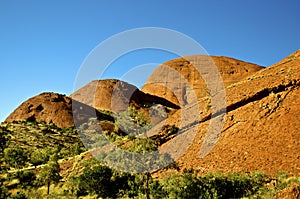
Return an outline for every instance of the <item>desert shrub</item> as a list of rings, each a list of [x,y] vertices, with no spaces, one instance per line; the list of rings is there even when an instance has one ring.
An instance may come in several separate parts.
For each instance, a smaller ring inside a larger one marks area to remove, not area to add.
[[[30,158],[30,162],[35,166],[36,166],[47,163],[49,159],[50,153],[49,155],[49,150],[45,149],[38,149],[34,151],[31,154]]]
[[[253,194],[252,189],[253,191],[253,182],[251,178],[247,175],[240,174],[236,173],[230,173],[228,176],[229,191],[232,186],[233,190],[230,194],[226,194],[232,198],[244,197],[249,196]]]
[[[284,172],[281,171],[277,172],[277,180],[276,191],[281,190],[282,190],[288,187],[289,183],[287,179],[288,177],[288,175]]]
[[[125,149],[131,152],[141,153],[155,151],[159,148],[158,147],[153,140],[149,139],[148,139],[136,138],[138,139],[134,139],[130,145]]]
[[[79,180],[81,180],[80,177],[72,175],[73,176],[70,176],[67,182],[66,186],[69,192],[77,197],[86,195],[88,194],[86,190],[85,190],[81,187],[80,183],[83,183]]]
[[[5,188],[2,181],[0,181],[0,198],[6,198],[10,195],[6,187]]]
[[[143,185],[143,181],[139,174],[133,174],[126,172],[122,172],[111,169],[109,167],[101,165],[97,165],[91,168],[85,168],[82,174],[78,176],[73,176],[69,178],[68,183],[68,188],[72,194],[76,195],[77,197],[81,196],[92,195],[96,195],[102,198],[132,198],[136,196],[141,192],[141,188]]]
[[[150,128],[150,119],[148,115],[142,110],[139,110],[132,106],[130,106],[127,111],[125,111],[116,115],[116,122],[119,130],[120,129],[127,134],[131,134],[136,136],[145,134]]]
[[[136,182],[136,175],[125,172],[120,172],[113,170],[113,175],[111,181],[111,182],[115,188],[113,192],[112,193],[112,197],[116,198],[117,197],[122,197],[127,196],[131,198],[135,196],[137,196],[139,190],[139,186]]]
[[[259,193],[258,191],[261,190],[266,179],[263,175],[258,175],[255,180],[247,174],[241,173],[242,174],[237,173],[219,174],[221,173],[213,174],[208,174],[204,176],[197,176],[193,171],[189,171],[182,174],[174,174],[166,177],[156,185],[157,190],[160,197],[171,198],[225,198],[223,199],[232,198],[241,198],[246,197],[253,196]]]
[[[234,173],[222,174],[218,173],[214,175],[213,174],[209,174],[205,176],[199,178],[203,190],[206,195],[209,195],[209,198],[215,198],[213,197],[222,198],[237,198],[248,197],[258,193],[258,191],[262,188],[264,183],[266,180],[265,175],[262,173],[253,174],[253,177],[245,173]]]
[[[99,134],[95,134],[93,138],[93,143],[87,146],[89,146],[89,147],[94,149],[95,148],[103,147],[104,146],[109,144],[110,142],[106,136],[104,135],[105,133],[104,131],[104,134]]]
[[[11,167],[17,168],[21,168],[26,165],[25,164],[27,159],[27,157],[24,151],[21,147],[18,146],[14,148],[6,148],[4,151],[4,158],[7,165]]]
[[[34,172],[30,171],[17,171],[17,172],[13,174],[14,175],[9,178],[14,178],[19,179],[19,185],[21,188],[25,188],[28,187],[33,186],[36,179],[36,176]]]
[[[105,197],[109,197],[113,191],[114,188],[111,183],[112,171],[109,167],[103,166],[96,166],[91,169],[85,169],[81,175],[79,177],[78,184],[79,182],[78,187],[80,187],[80,189],[78,193],[79,195],[83,195],[86,193],[92,194],[96,194],[97,196],[105,198]]]
[[[6,199],[27,199],[26,195],[22,192],[17,192],[16,194],[12,195],[11,195]]]
[[[101,120],[114,121],[113,117],[113,113],[111,111],[107,110],[97,110],[102,114],[101,119]]]
[[[62,148],[59,153],[60,158],[65,158],[70,157],[81,154],[83,152],[87,150],[84,147],[78,143],[74,143],[74,144],[67,148]]]
[[[194,174],[174,174],[172,175],[167,177],[162,180],[162,189],[165,193],[167,196],[167,198],[181,199],[198,198],[199,198],[199,194],[200,190],[198,186],[198,182],[196,178],[192,175]]]
[[[137,110],[135,107],[131,106],[129,107],[128,108],[128,112],[130,116],[135,122],[136,123],[141,126],[143,127],[149,124],[150,119],[149,116],[147,116],[145,112],[141,110]]]
[[[101,160],[104,164],[109,165],[113,165],[114,168],[119,170],[122,171],[127,171],[139,173],[144,172],[150,170],[148,169],[153,170],[165,167],[174,162],[170,155],[166,154],[161,154],[157,151],[152,152],[148,154],[142,154],[137,152],[130,152],[123,149],[117,148],[115,148],[104,154],[101,154],[102,159]],[[146,151],[141,152],[146,153]]]
[[[9,130],[5,129],[7,128],[1,127],[0,128],[0,154],[3,153],[4,150],[7,146],[9,141],[8,136]]]
[[[154,181],[150,182],[149,186],[150,194],[151,198],[165,198],[167,194],[166,193],[163,189],[163,187],[161,183],[159,182],[161,181],[156,180],[152,180]]]

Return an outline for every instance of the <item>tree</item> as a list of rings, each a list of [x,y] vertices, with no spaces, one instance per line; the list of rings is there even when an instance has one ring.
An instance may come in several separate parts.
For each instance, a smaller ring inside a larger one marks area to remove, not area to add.
[[[9,195],[8,191],[6,187],[5,188],[2,181],[0,181],[0,198],[7,198],[10,194]]]
[[[8,130],[6,128],[2,127],[0,127],[0,153],[3,153],[4,150],[7,145],[9,140],[7,136],[8,132]]]
[[[162,180],[163,190],[168,196],[168,198],[184,199],[195,198],[199,198],[200,194],[200,189],[199,191],[198,183],[196,178],[193,174],[189,173],[185,173],[183,174],[175,174],[168,176]]]
[[[4,158],[6,163],[10,166],[16,168],[21,168],[25,165],[27,158],[24,151],[21,147],[18,146],[14,148],[8,148],[4,149]]]
[[[16,194],[12,195],[9,196],[8,199],[27,199],[26,195],[22,192],[17,192]]]
[[[103,166],[96,166],[91,169],[88,168],[84,170],[83,174],[80,177],[80,182],[79,186],[86,191],[92,194],[96,194],[100,197],[101,197],[105,198],[110,196],[114,188],[111,183],[112,171],[109,167]]]
[[[55,161],[51,159],[42,169],[39,175],[39,180],[41,180],[46,186],[47,184],[47,195],[49,195],[50,191],[50,186],[51,182],[58,183],[61,178],[60,173],[59,175],[60,169],[59,164]]]
[[[47,162],[49,159],[49,154],[47,154],[47,150],[35,150],[35,151],[31,153],[30,160],[30,161],[35,167],[39,165],[47,163]]]
[[[36,180],[36,176],[34,172],[32,171],[18,171],[15,175],[15,177],[19,179],[20,185],[23,189],[24,188],[28,187],[33,186],[34,181]]]

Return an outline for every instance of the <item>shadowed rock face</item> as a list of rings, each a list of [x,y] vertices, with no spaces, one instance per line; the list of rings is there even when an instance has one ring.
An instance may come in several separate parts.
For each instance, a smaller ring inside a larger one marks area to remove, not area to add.
[[[71,127],[74,126],[74,120],[78,125],[86,121],[92,117],[101,117],[101,114],[93,108],[87,105],[83,104],[68,97],[67,96],[54,93],[46,92],[31,98],[24,102],[16,109],[6,118],[5,122],[10,122],[24,120],[36,121],[40,121],[44,122],[48,124],[53,124],[61,128]]]
[[[212,65],[216,66],[221,76],[224,87],[231,85],[249,76],[262,69],[264,67],[227,57],[195,55],[196,56],[188,56],[165,62],[157,68],[149,78],[142,89],[143,92],[164,98],[178,105],[188,103],[185,98],[188,98],[189,92],[194,92],[199,99],[208,95],[209,91],[207,87],[207,77],[208,79],[211,75],[213,78],[210,82],[216,81],[216,77],[214,81],[215,70],[214,72]]]
[[[89,83],[69,96],[73,99],[93,107],[99,110],[109,110],[115,112],[125,111],[129,106],[142,107],[154,104],[161,104],[171,108],[179,108],[178,106],[162,98],[148,94],[146,94],[141,91],[136,87],[132,85],[122,81],[113,79],[108,79],[104,80],[96,80]]]

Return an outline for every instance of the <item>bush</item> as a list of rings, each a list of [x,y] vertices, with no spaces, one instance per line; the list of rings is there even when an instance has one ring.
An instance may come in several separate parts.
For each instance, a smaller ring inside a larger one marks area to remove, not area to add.
[[[181,199],[199,198],[200,189],[199,188],[197,179],[191,174],[174,174],[172,175],[167,177],[162,180],[162,189],[168,197],[168,198]]]
[[[28,186],[33,186],[36,179],[36,175],[31,171],[19,171],[15,174],[14,178],[15,178],[19,179],[20,185],[21,188],[30,187]]]
[[[4,149],[7,147],[9,139],[8,138],[9,129],[8,131],[6,128],[2,127],[0,127],[0,153],[3,153]]]
[[[131,152],[142,153],[156,151],[158,148],[154,141],[150,139],[146,139],[139,138],[135,139],[134,139],[128,148],[125,149]]]
[[[4,154],[5,162],[11,167],[17,168],[21,168],[25,165],[27,158],[23,149],[18,146],[14,148],[7,148],[4,150]]]
[[[12,195],[9,196],[8,199],[27,199],[26,195],[22,192],[17,192],[16,194]]]
[[[50,154],[49,154],[48,150],[45,149],[41,150],[38,149],[33,152],[32,152],[30,157],[30,161],[35,167],[39,165],[47,163],[49,159]]]
[[[85,151],[85,149],[82,145],[81,147],[80,144],[76,143],[74,144],[68,148],[65,148],[61,149],[59,155],[60,153],[60,157],[64,158],[68,157],[72,157],[73,156],[78,155]]]
[[[82,194],[86,192],[87,192],[91,194],[96,194],[97,196],[105,198],[106,197],[110,197],[113,192],[114,188],[111,183],[112,171],[109,167],[103,166],[96,166],[91,169],[85,169],[82,175],[79,176],[79,185],[77,185],[81,188],[80,193]]]
[[[130,106],[127,111],[124,112],[117,115],[116,116],[116,123],[118,127],[118,129],[120,129],[124,132],[128,134],[130,134],[136,136],[145,134],[150,128],[150,121],[151,123],[149,116],[142,110],[138,110],[134,107]]]
[[[175,174],[165,177],[161,182],[161,187],[158,185],[155,186],[160,190],[161,188],[163,192],[158,192],[161,196],[165,195],[165,198],[225,198],[223,199],[232,198],[240,198],[252,196],[258,193],[258,191],[263,187],[263,183],[267,180],[263,174],[259,175],[254,178],[253,177],[243,173],[241,174],[236,173],[220,174],[218,173],[214,175],[212,174],[208,174],[204,176],[197,177],[193,171],[189,171],[182,174]]]
[[[0,198],[7,198],[9,195],[7,188],[3,186],[3,182],[1,180],[0,182]]]

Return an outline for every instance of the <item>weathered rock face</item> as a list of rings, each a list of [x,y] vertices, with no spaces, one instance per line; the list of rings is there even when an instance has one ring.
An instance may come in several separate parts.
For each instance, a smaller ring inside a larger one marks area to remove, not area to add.
[[[232,86],[227,86],[226,91],[226,115],[223,128],[219,134],[219,139],[214,143],[213,147],[206,156],[200,158],[200,152],[206,140],[207,133],[213,117],[218,119],[217,115],[211,115],[210,111],[204,112],[199,116],[199,122],[194,125],[198,132],[185,154],[179,158],[178,163],[183,168],[190,168],[197,169],[202,173],[221,171],[227,172],[254,171],[263,171],[274,176],[279,171],[283,171],[292,175],[300,175],[300,157],[299,153],[300,149],[300,88],[300,51],[297,51],[278,63],[264,69],[258,71],[245,79],[236,83]],[[169,118],[169,125],[176,124],[178,117]]]
[[[209,95],[210,90],[208,89],[207,85],[213,88],[217,86],[220,87],[220,82],[226,87],[235,83],[264,68],[263,67],[231,58],[224,57],[196,55],[194,56],[189,56],[169,61],[164,63],[157,68],[149,78],[142,89],[143,92],[158,96],[166,99],[178,105],[182,105],[189,103],[188,98],[190,98],[191,92],[194,92],[198,99]],[[218,83],[218,76],[215,75],[219,72],[222,78]],[[214,70],[214,68],[219,70]]]
[[[74,120],[79,124],[86,121],[91,117],[101,116],[96,110],[91,107],[76,101],[66,96],[54,93],[47,92],[38,95],[29,99],[23,103],[16,109],[6,118],[5,122],[10,122],[23,120],[40,121],[44,122],[48,124],[53,124],[61,128],[71,127],[74,126]]]
[[[122,81],[113,79],[108,79],[104,80],[96,80],[89,83],[69,96],[73,99],[93,107],[99,110],[109,110],[114,112],[125,111],[131,105],[137,107],[142,107],[154,104],[161,104],[173,108],[180,108],[172,103],[162,98],[141,92],[138,88],[132,85]]]

